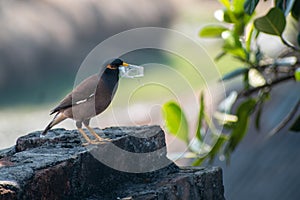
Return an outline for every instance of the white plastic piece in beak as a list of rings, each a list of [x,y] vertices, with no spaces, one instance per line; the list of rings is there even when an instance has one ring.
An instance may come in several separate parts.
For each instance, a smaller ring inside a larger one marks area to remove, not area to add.
[[[130,65],[126,67],[119,67],[120,75],[121,77],[128,78],[134,78],[143,77],[144,75],[144,68],[141,66],[134,65]]]

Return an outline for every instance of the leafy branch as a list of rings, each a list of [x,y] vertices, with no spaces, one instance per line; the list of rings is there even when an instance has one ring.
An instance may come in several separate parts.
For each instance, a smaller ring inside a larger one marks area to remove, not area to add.
[[[219,62],[224,56],[228,55],[242,63],[243,67],[236,69],[229,73],[224,75],[221,81],[227,81],[239,76],[243,77],[243,89],[240,91],[232,91],[229,96],[220,103],[219,108],[213,115],[215,120],[211,120],[209,116],[205,111],[204,94],[200,95],[200,106],[197,124],[196,133],[190,135],[188,128],[189,124],[180,105],[172,101],[167,103],[163,106],[163,110],[166,126],[169,132],[185,142],[189,151],[194,159],[193,165],[199,165],[206,160],[212,162],[217,155],[224,155],[229,162],[231,153],[234,151],[247,133],[248,127],[251,119],[251,115],[255,113],[255,125],[258,130],[260,126],[260,118],[264,105],[270,98],[270,92],[273,87],[286,81],[300,81],[300,64],[299,57],[295,56],[289,56],[273,59],[269,58],[261,51],[257,40],[258,36],[262,33],[279,37],[284,45],[296,55],[300,53],[300,30],[297,36],[298,44],[293,44],[285,39],[283,34],[286,29],[287,20],[287,16],[291,15],[293,20],[299,21],[300,17],[300,0],[275,0],[274,5],[263,17],[255,18],[257,6],[260,0],[219,0],[224,8],[215,12],[215,16],[223,24],[214,24],[203,27],[199,33],[199,37],[210,38],[218,38],[222,40],[223,44],[221,53],[215,58]],[[291,110],[289,114],[278,126],[273,129],[272,133],[278,131],[294,118],[297,110],[300,104],[300,99],[298,104]],[[292,131],[300,131],[300,116],[298,116],[290,129]],[[225,131],[221,132],[215,128],[213,121],[225,127]],[[188,138],[192,136],[196,136],[192,141]]]
[[[267,83],[263,85],[256,87],[246,90],[241,91],[238,96],[245,96],[247,97],[254,93],[259,91],[265,88],[269,88],[286,81],[293,80],[295,78],[294,75],[289,75],[287,76],[286,76],[279,78],[275,80],[270,83]]]

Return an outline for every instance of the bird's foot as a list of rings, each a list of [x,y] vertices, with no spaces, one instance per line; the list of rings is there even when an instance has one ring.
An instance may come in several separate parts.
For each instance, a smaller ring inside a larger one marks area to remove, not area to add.
[[[89,142],[82,143],[83,146],[93,145],[102,144],[110,141],[111,140],[101,138],[101,140],[97,139],[88,141]]]
[[[92,143],[86,142],[81,144],[83,145],[81,146],[87,146],[91,144]]]
[[[98,144],[96,141],[92,140],[89,141],[81,144],[84,146],[87,146],[95,144]]]
[[[102,138],[98,138],[94,140],[92,140],[93,144],[102,144],[107,142],[111,142],[109,141],[111,140]]]

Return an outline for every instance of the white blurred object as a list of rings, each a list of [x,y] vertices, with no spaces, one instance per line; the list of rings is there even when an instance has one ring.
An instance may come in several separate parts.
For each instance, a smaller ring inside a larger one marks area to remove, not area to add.
[[[134,78],[143,77],[144,75],[144,68],[142,66],[130,65],[126,67],[119,67],[120,72],[120,76],[126,78]]]
[[[279,58],[275,59],[275,60],[274,64],[278,66],[292,66],[296,64],[297,62],[297,57],[293,56],[291,56],[289,57]]]
[[[262,74],[257,70],[253,68],[251,69],[250,69],[248,74],[249,84],[253,87],[258,87],[262,86],[266,84],[266,81]]]
[[[227,98],[222,101],[221,102],[218,107],[218,110],[223,113],[230,113],[232,106],[235,102],[238,96],[238,92],[236,91],[232,91]]]

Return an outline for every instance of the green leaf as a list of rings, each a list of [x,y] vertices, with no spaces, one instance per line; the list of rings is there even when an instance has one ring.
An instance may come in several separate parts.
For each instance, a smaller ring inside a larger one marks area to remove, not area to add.
[[[192,164],[192,166],[200,166],[207,157],[208,156],[203,156],[205,157],[197,158]]]
[[[281,36],[284,30],[286,25],[286,21],[285,17],[283,13],[280,9],[275,7],[276,8],[272,8],[265,16],[259,18],[254,21],[255,28],[259,31],[269,34],[274,35]]]
[[[252,38],[254,34],[253,35],[254,31],[254,26],[252,22],[249,27],[249,29],[247,33],[246,34],[247,38],[246,36],[246,44],[245,42],[246,50],[249,52],[251,52],[251,46],[253,41]]]
[[[300,115],[299,115],[291,127],[290,126],[290,131],[299,132],[300,132]]]
[[[293,6],[292,11],[292,16],[298,21],[300,17],[300,0],[296,0],[296,1]],[[298,40],[298,44],[300,45],[299,38]]]
[[[179,139],[180,139],[188,144],[189,144],[188,131],[188,123],[183,111],[182,111],[181,107],[175,102],[171,101],[163,105],[162,112],[163,110],[163,115],[165,120],[166,126],[169,132],[174,135]]]
[[[260,0],[246,0],[245,4],[244,2],[244,7],[245,13],[249,14],[247,15],[252,15],[254,12],[257,5],[259,1]]]
[[[252,98],[250,98],[240,104],[237,110],[236,116],[237,114],[238,118],[238,121],[235,126],[230,135],[230,138],[228,143],[225,149],[225,154],[226,154],[228,158],[229,156],[235,149],[237,145],[238,145],[245,135],[247,131],[249,123],[250,115],[254,109],[256,105],[256,100]]]
[[[300,68],[299,68],[297,69],[296,69],[294,74],[295,78],[296,81],[300,81]]]
[[[257,47],[257,51],[255,53],[255,64],[258,65],[261,60],[262,60],[264,55],[263,54],[263,53],[260,48],[261,47]]]
[[[198,119],[198,123],[197,127],[196,136],[199,140],[199,141],[203,141],[202,135],[201,134],[202,124],[204,119],[205,109],[204,100],[204,96],[203,91],[200,96],[200,106]]]
[[[226,52],[222,52],[220,53],[215,57],[215,61],[218,61],[226,55]]]
[[[257,130],[259,130],[260,129],[261,115],[264,108],[263,106],[265,102],[269,100],[270,98],[270,93],[268,92],[262,92],[264,93],[260,93],[257,105],[257,108],[258,106],[255,118],[255,125]]]
[[[247,23],[243,23],[244,18],[239,20],[242,20],[238,22],[240,23],[235,23],[235,25],[233,31],[234,33],[240,36],[240,35],[244,35],[245,28],[245,24]]]
[[[211,164],[212,162],[215,158],[216,156],[220,151],[223,145],[228,139],[228,137],[223,134],[220,134],[216,142],[213,147],[209,153],[210,160],[209,161]]]
[[[234,13],[231,8],[232,7],[228,8],[227,8],[223,10],[223,19],[222,21],[229,23],[239,23],[238,19],[235,17],[239,17],[237,18],[241,17],[242,13]]]
[[[250,87],[249,82],[249,78],[248,73],[245,73],[244,75],[243,82],[244,86],[244,90],[248,90]]]
[[[230,1],[228,0],[219,0],[229,11],[230,8]]]
[[[224,75],[221,80],[224,81],[226,81],[236,77],[242,75],[246,73],[248,73],[249,69],[247,68],[238,68]]]
[[[227,53],[232,54],[232,55],[245,60],[247,57],[247,55],[244,49],[243,49],[241,41],[239,40],[239,36],[233,32],[227,31],[222,34],[224,41],[223,50]]]
[[[225,27],[220,25],[209,25],[211,26],[207,26],[201,29],[200,33],[199,31],[199,36],[202,37],[208,37],[212,38],[221,37],[221,35],[224,31],[229,30]]]
[[[235,13],[243,13],[244,11],[244,4],[245,0],[233,0],[232,3],[232,11]]]
[[[297,37],[297,41],[299,46],[300,46],[300,32]]]
[[[229,10],[224,10],[223,13],[224,14],[223,17],[224,22],[231,23],[237,22],[235,20],[234,13]]]

